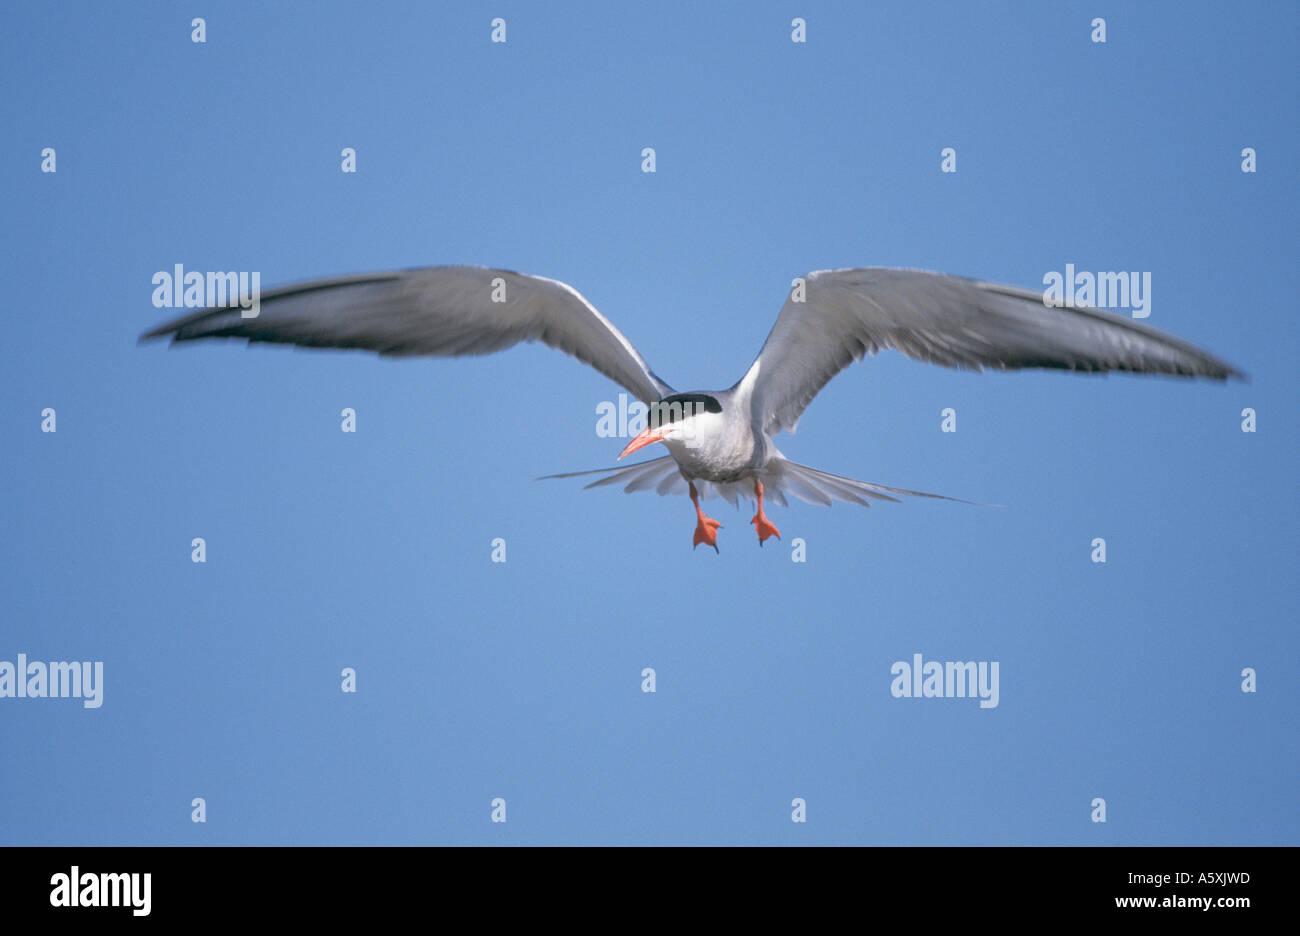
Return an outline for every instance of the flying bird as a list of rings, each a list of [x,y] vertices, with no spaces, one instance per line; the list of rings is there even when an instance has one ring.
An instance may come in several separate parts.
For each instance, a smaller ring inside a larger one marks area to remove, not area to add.
[[[201,310],[148,331],[141,340],[170,337],[173,343],[216,337],[324,348],[366,349],[387,356],[453,356],[490,354],[524,342],[541,341],[593,367],[648,405],[646,427],[625,446],[618,460],[655,442],[664,445],[669,454],[636,464],[547,477],[602,476],[586,487],[625,483],[626,492],[655,489],[661,495],[687,490],[697,515],[692,544],[717,547],[718,521],[705,515],[699,501],[717,494],[737,506],[740,498],[756,502],[753,524],[760,544],[780,533],[764,513],[764,497],[785,507],[787,493],[810,503],[898,501],[897,495],[952,498],[846,478],[796,463],[784,457],[772,440],[782,430],[794,432],[805,408],[832,377],[863,356],[891,348],[918,360],[964,370],[1050,368],[1088,372],[1126,371],[1223,380],[1244,375],[1209,353],[1145,325],[1091,308],[1048,305],[1041,293],[933,272],[886,268],[819,270],[797,280],[760,352],[742,378],[730,388],[679,393],[658,376],[623,334],[572,286],[544,277],[476,266],[442,266],[311,281],[264,293],[254,318],[236,304]]]

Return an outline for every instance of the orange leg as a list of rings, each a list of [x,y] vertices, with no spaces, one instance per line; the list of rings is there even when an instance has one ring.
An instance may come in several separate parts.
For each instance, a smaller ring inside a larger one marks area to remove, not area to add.
[[[765,540],[773,535],[780,539],[779,530],[769,522],[764,513],[763,506],[763,486],[761,482],[755,480],[755,494],[757,498],[757,512],[750,522],[756,526],[761,547]]]
[[[698,493],[692,481],[689,485],[689,493],[697,513],[697,523],[693,540],[693,548],[702,543],[713,547],[715,551],[719,551],[716,542],[716,530],[722,526],[719,522],[707,517],[699,507]]]

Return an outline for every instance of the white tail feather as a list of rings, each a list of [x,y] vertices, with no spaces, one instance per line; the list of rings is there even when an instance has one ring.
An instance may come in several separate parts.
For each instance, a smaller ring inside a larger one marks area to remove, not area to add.
[[[737,507],[740,500],[754,501],[753,481],[763,482],[765,499],[788,507],[787,494],[811,504],[828,506],[836,500],[866,506],[874,500],[899,502],[897,495],[922,497],[970,504],[975,503],[942,495],[888,486],[839,476],[777,457],[773,459],[753,478],[732,482],[712,482],[696,479],[694,483],[701,498],[721,497]],[[672,455],[630,465],[545,476],[536,480],[568,478],[599,474],[605,476],[586,485],[584,489],[623,484],[625,493],[653,490],[662,495],[687,493],[687,484]]]

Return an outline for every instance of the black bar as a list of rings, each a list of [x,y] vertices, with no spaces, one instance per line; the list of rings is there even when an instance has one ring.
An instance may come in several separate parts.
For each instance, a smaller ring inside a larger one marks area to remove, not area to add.
[[[630,926],[644,913],[657,917],[688,898],[762,917],[772,904],[833,906],[856,904],[856,919],[968,920],[1130,919],[1135,922],[1212,920],[1218,925],[1286,911],[1291,899],[1281,895],[1293,876],[1294,850],[1274,847],[1034,848],[854,848],[816,849],[712,848],[537,849],[533,848],[291,848],[31,847],[0,850],[0,903],[7,923],[26,919],[92,925],[111,920],[136,924],[260,920],[266,912],[330,924],[401,917],[413,907],[476,907],[493,914],[533,895],[544,902],[533,907],[576,901],[585,909],[603,903],[626,906]],[[53,906],[70,901],[75,866],[81,899],[117,892],[119,907]],[[125,878],[102,878],[103,874],[136,874],[129,890]],[[148,914],[143,912],[145,873],[148,877]]]

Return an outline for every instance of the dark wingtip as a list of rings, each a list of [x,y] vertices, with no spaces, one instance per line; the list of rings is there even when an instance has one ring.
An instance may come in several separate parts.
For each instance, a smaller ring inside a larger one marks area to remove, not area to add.
[[[180,327],[190,316],[185,319],[173,319],[141,334],[138,339],[139,344],[150,342],[170,336],[175,340]]]

